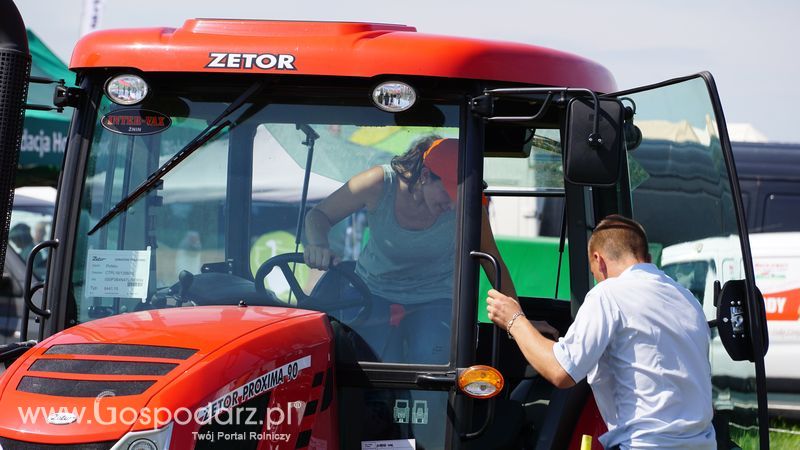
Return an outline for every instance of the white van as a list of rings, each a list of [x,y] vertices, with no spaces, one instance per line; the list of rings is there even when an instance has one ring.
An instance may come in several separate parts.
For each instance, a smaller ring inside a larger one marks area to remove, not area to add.
[[[800,232],[783,232],[779,233],[750,233],[750,242],[754,265],[756,283],[764,297],[769,333],[769,348],[765,360],[770,410],[775,413],[795,416],[800,415],[800,404],[797,397],[800,392],[800,365],[796,359],[800,353]],[[737,237],[724,238],[712,238],[674,245],[664,248],[661,257],[661,263],[665,272],[692,292],[702,304],[708,320],[716,319],[716,309],[713,304],[714,287],[713,280],[720,279],[723,284],[730,279],[743,279],[740,245]],[[711,350],[712,375],[717,376],[739,377],[743,375],[735,363],[720,364],[730,358],[715,358],[716,353],[725,352],[715,332]]]

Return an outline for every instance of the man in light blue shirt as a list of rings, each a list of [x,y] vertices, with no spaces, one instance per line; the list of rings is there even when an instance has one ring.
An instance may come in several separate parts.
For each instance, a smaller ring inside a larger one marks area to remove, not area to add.
[[[518,303],[513,299],[493,290],[487,300],[489,318],[513,336],[529,363],[544,377],[558,387],[567,388],[586,377],[608,430],[599,440],[605,448],[622,448],[716,449],[716,443],[712,422],[711,376],[708,357],[710,332],[700,305],[690,292],[671,279],[650,262],[646,234],[639,223],[615,214],[601,221],[595,229],[589,243],[589,255],[591,270],[598,283],[588,294],[566,335],[557,342],[545,338],[528,320],[516,320],[524,316]]]

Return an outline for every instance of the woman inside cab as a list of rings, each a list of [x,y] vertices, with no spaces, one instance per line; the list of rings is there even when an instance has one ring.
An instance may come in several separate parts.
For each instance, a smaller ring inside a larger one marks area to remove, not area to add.
[[[407,152],[394,158],[390,164],[373,167],[356,175],[310,211],[305,220],[305,262],[310,267],[324,270],[340,261],[330,248],[328,234],[332,226],[361,209],[366,209],[370,236],[356,264],[355,272],[365,281],[372,294],[372,311],[368,324],[357,331],[382,361],[422,364],[444,364],[448,362],[455,261],[455,205],[457,189],[458,140],[427,136],[413,143]],[[486,207],[482,210],[481,251],[494,255],[500,263],[503,293],[515,297],[515,291],[507,269],[499,254],[489,223]],[[490,263],[481,261],[490,279],[494,278],[494,270]]]

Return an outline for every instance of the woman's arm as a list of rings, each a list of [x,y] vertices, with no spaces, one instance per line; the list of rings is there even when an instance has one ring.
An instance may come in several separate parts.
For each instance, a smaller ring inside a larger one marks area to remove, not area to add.
[[[331,263],[338,263],[330,249],[328,239],[328,234],[332,226],[364,207],[371,209],[375,207],[382,194],[383,186],[383,169],[379,167],[374,167],[352,177],[349,181],[330,195],[308,212],[305,218],[305,230],[306,242],[304,254],[305,262],[309,267],[326,270]]]
[[[486,206],[482,208],[481,239],[480,250],[493,256],[497,259],[501,272],[501,281],[502,293],[513,298],[517,298],[516,291],[508,269],[498,250],[491,227]],[[489,279],[495,280],[494,268],[492,264],[488,261],[481,259],[481,264]]]

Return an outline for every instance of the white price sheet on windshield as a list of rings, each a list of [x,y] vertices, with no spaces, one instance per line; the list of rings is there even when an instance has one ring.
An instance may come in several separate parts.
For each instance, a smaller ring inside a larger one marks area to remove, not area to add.
[[[90,249],[87,254],[86,281],[85,297],[111,297],[145,299],[147,294],[149,280],[151,251],[149,246],[146,250],[100,250]]]

